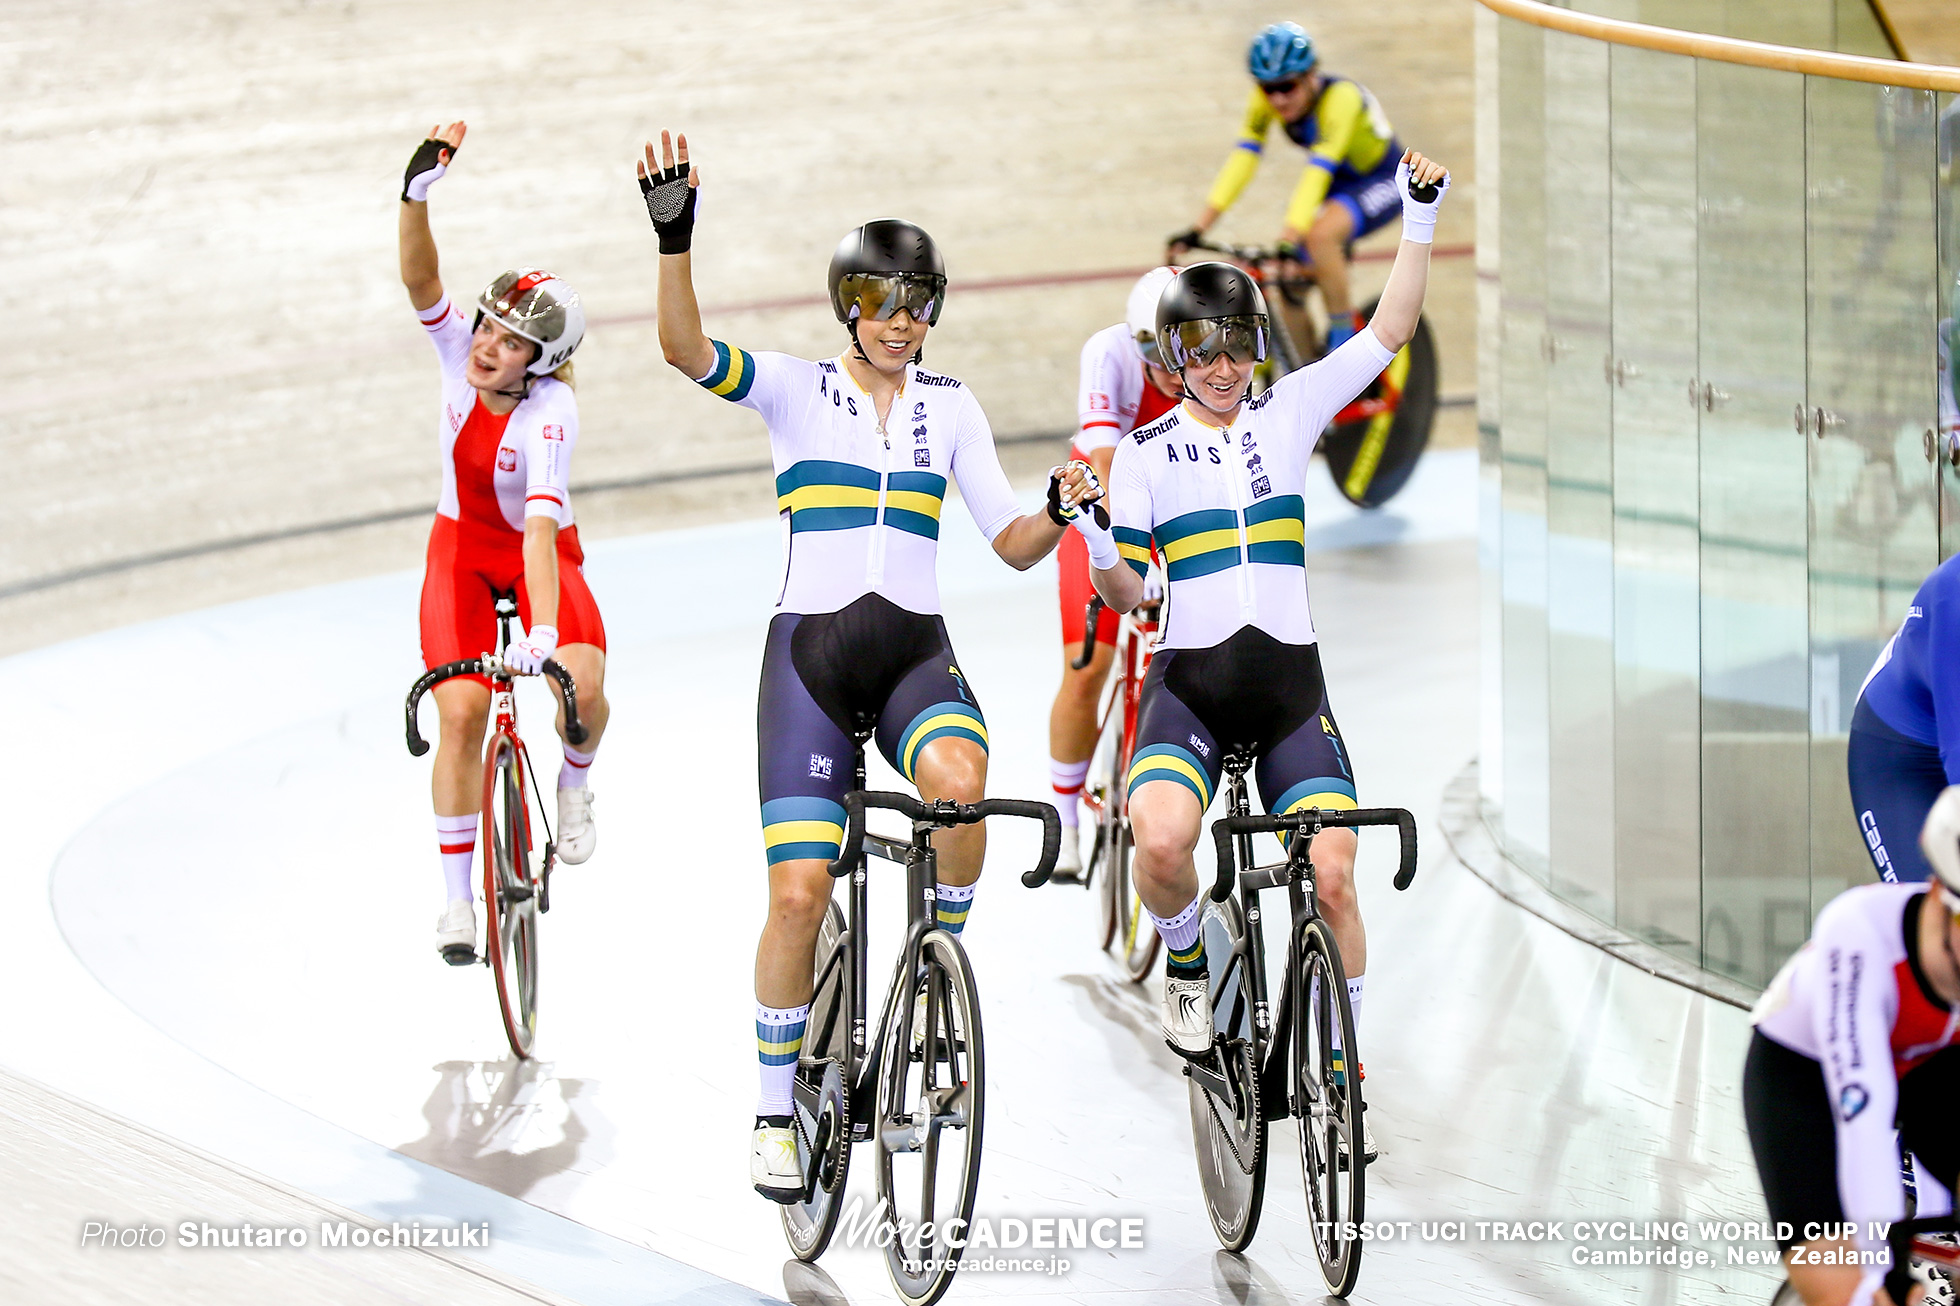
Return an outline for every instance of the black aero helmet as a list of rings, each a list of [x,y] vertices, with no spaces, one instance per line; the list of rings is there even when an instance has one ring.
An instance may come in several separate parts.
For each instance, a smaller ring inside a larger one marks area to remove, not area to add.
[[[858,317],[886,318],[903,308],[928,326],[936,324],[942,310],[946,280],[944,262],[932,238],[917,225],[894,218],[871,221],[847,234],[838,245],[829,265],[828,284],[833,308],[839,322],[851,326]]]
[[[1246,271],[1232,264],[1214,261],[1195,264],[1180,271],[1161,293],[1155,316],[1159,352],[1171,367],[1181,371],[1193,362],[1202,365],[1222,351],[1245,361],[1263,361],[1267,353],[1268,310],[1260,288]]]

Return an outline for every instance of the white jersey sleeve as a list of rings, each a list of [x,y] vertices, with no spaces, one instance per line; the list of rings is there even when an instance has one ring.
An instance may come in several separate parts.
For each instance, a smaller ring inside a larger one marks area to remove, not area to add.
[[[956,421],[951,471],[967,507],[982,534],[991,542],[1020,514],[1015,495],[999,461],[989,423],[970,391],[960,390],[962,399]]]
[[[1140,447],[1134,439],[1122,439],[1117,446],[1111,468],[1110,482],[1107,493],[1112,530],[1120,555],[1140,575],[1147,576],[1154,519],[1150,484]]]
[[[462,311],[446,294],[429,309],[419,311],[417,316],[436,349],[445,379],[462,378],[466,367],[471,339],[471,331]]]
[[[1330,354],[1311,365],[1281,378],[1271,389],[1272,402],[1282,406],[1273,413],[1293,426],[1307,438],[1311,448],[1334,416],[1361,394],[1396,356],[1368,329],[1363,329]]]
[[[561,527],[571,524],[569,489],[569,465],[578,434],[578,417],[575,397],[570,387],[551,378],[539,378],[530,398],[512,418],[523,423],[521,429],[510,432],[511,441],[519,448],[526,471],[524,518],[547,516]]]
[[[752,353],[719,341],[711,341],[715,351],[715,362],[706,375],[694,379],[711,393],[760,413],[773,431],[787,426],[799,402],[806,403],[814,389],[818,364],[785,354],[768,351]]]
[[[1104,329],[1091,336],[1081,350],[1076,447],[1084,453],[1115,447],[1120,437],[1134,427],[1144,381],[1141,364],[1128,337],[1127,328],[1121,324]]]

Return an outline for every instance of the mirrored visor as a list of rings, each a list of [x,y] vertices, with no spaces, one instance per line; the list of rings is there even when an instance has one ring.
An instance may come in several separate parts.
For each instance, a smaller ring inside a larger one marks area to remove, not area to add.
[[[1198,319],[1168,325],[1159,332],[1159,345],[1170,354],[1174,367],[1205,366],[1222,353],[1241,363],[1263,361],[1267,353],[1267,322],[1262,316],[1236,316]]]
[[[848,320],[858,318],[882,320],[894,317],[903,308],[916,321],[934,325],[942,308],[945,286],[944,278],[926,275],[857,273],[846,275],[839,280],[837,291],[838,306]]]

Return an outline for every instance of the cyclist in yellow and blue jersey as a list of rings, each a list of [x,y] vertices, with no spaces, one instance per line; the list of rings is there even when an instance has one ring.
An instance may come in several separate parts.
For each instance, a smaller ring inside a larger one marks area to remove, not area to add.
[[[824,361],[742,349],[706,336],[692,286],[690,247],[699,175],[664,133],[661,160],[649,144],[638,175],[661,245],[658,327],[665,360],[712,393],[758,413],[768,425],[786,548],[782,586],[765,645],[757,714],[759,790],[771,900],[756,959],[756,1030],[762,1082],[751,1154],[751,1182],[764,1196],[787,1204],[802,1200],[803,1182],[791,1121],[793,1084],[813,985],[816,945],[833,883],[827,867],[840,851],[858,724],[873,726],[879,750],[926,801],[979,802],[984,796],[989,746],[985,718],[953,652],[940,607],[935,571],[942,499],[952,483],[999,558],[1023,571],[1054,550],[1077,504],[1101,496],[1087,463],[1051,471],[1047,510],[1023,515],[998,459],[985,414],[961,381],[919,366],[926,335],[939,316],[947,287],[943,261],[928,233],[905,221],[875,220],[847,234],[830,262],[831,303],[850,344]],[[963,928],[985,854],[983,824],[937,832],[937,924],[955,935]]]
[[[1286,210],[1278,244],[1315,270],[1329,316],[1328,350],[1336,348],[1359,329],[1349,283],[1347,245],[1400,216],[1400,200],[1395,184],[1395,167],[1403,152],[1378,102],[1363,85],[1320,69],[1313,40],[1297,23],[1272,24],[1257,35],[1248,53],[1248,67],[1254,81],[1240,138],[1212,186],[1205,208],[1192,230],[1172,239],[1173,250],[1205,234],[1217,219],[1236,202],[1257,171],[1272,126],[1278,122],[1285,136],[1308,151],[1308,162]]]

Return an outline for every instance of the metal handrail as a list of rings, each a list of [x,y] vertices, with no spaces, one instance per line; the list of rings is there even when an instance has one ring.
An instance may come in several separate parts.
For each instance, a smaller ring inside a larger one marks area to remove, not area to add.
[[[1478,0],[1497,14],[1536,26],[1623,45],[1729,63],[1867,83],[1935,91],[1960,92],[1960,68],[1893,61],[1862,56],[1810,50],[1642,24],[1581,13],[1532,0]]]

